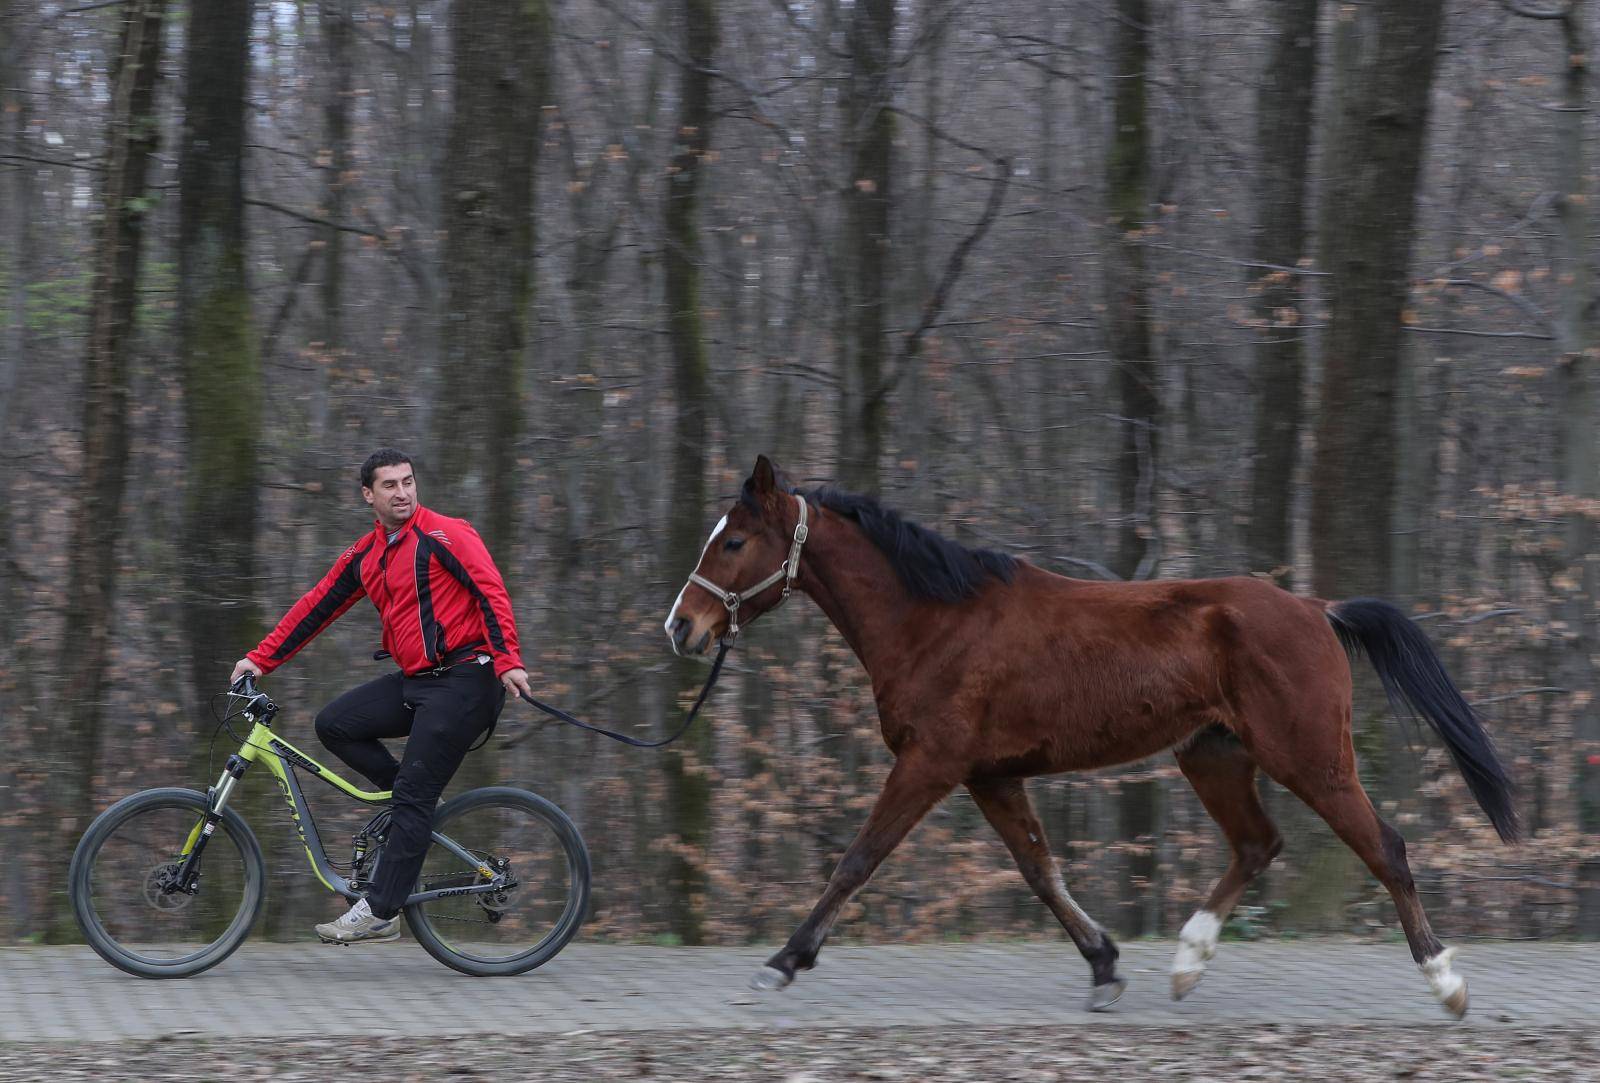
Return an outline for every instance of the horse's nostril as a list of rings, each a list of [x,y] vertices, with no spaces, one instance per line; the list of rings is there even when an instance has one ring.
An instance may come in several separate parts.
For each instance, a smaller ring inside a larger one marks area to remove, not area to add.
[[[672,622],[671,636],[674,643],[681,648],[685,644],[690,628],[690,623],[686,618],[678,617]]]

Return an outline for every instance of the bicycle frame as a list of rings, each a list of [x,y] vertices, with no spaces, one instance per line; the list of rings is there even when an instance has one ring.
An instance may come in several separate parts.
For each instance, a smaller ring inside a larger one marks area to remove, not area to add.
[[[178,882],[186,884],[196,874],[200,856],[234,789],[250,763],[263,763],[277,782],[313,871],[323,886],[353,902],[365,895],[332,867],[294,768],[304,769],[358,802],[380,805],[393,799],[391,791],[368,791],[360,789],[274,733],[266,721],[245,715],[254,725],[236,754],[231,756],[216,785],[208,794],[208,811],[193,828],[179,855],[183,860]],[[504,887],[505,877],[446,836],[434,830],[432,840],[460,858],[468,868],[487,879],[487,883],[438,889],[413,893],[405,901],[408,906],[439,898],[494,892]]]

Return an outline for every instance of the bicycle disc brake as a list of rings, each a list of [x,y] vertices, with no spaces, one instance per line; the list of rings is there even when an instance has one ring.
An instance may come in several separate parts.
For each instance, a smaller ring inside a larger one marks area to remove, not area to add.
[[[169,912],[186,908],[194,898],[193,894],[183,891],[178,884],[178,878],[182,865],[173,861],[154,866],[148,870],[144,882],[144,894],[147,904],[158,911]]]

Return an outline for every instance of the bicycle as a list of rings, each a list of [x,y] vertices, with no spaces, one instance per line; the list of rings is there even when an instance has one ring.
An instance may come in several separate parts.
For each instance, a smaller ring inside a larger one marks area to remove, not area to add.
[[[262,762],[277,782],[313,871],[322,884],[352,904],[363,895],[379,862],[389,811],[382,807],[352,839],[352,860],[342,864],[329,858],[299,782],[298,771],[306,771],[358,802],[384,807],[392,793],[360,789],[274,733],[271,726],[280,708],[246,675],[229,688],[218,726],[239,740],[230,722],[241,717],[252,727],[207,793],[175,787],[146,790],[116,802],[92,822],[75,851],[69,869],[69,896],[76,921],[91,947],[105,960],[127,973],[150,978],[192,977],[222,962],[243,943],[261,912],[265,898],[266,864],[253,830],[228,802],[250,765]],[[475,976],[521,974],[548,962],[574,937],[586,914],[590,888],[590,857],[576,826],[557,806],[528,790],[499,786],[469,790],[439,805],[418,888],[403,905],[408,926],[425,951],[448,967]]]

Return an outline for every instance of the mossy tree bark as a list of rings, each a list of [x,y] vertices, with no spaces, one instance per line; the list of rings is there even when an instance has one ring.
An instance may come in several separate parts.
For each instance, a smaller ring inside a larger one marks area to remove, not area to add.
[[[26,169],[0,170],[0,197],[8,211],[1,240],[0,273],[5,283],[5,308],[0,313],[0,442],[6,439],[17,415],[16,396],[26,355],[26,284],[32,279],[28,256],[33,250],[35,190],[34,174]],[[30,842],[55,828],[52,812],[29,799],[22,782],[23,764],[35,757],[18,705],[31,699],[26,688],[24,647],[16,633],[23,594],[20,578],[8,572],[0,575],[0,668],[15,676],[0,680],[0,731],[14,735],[12,753],[0,768],[0,784],[18,803],[30,805],[31,813],[0,821],[0,852],[22,853]],[[11,146],[20,146],[30,118],[21,76],[26,57],[10,37],[0,38],[0,132]],[[18,937],[33,931],[33,885],[24,862],[9,862],[0,876],[0,937]],[[14,554],[11,485],[0,485],[0,553]],[[24,4],[18,0],[0,0],[0,25],[12,26]]]
[[[551,16],[544,0],[464,0],[455,7],[453,102],[442,188],[443,270],[446,286],[429,457],[420,466],[423,501],[473,522],[505,578],[511,579],[518,548],[518,513],[523,505],[518,456],[524,425],[523,393],[529,360],[528,329],[534,293],[535,173],[543,137],[541,115],[550,73]],[[488,754],[469,755],[453,782],[460,789],[496,782],[496,764]],[[538,632],[512,597],[525,659],[536,647]]]
[[[1600,555],[1595,552],[1596,501],[1600,499],[1600,448],[1597,444],[1596,345],[1591,317],[1589,203],[1585,123],[1588,107],[1588,36],[1578,0],[1569,0],[1562,19],[1565,64],[1559,173],[1562,299],[1558,328],[1561,347],[1561,438],[1564,491],[1570,502],[1566,517],[1565,576],[1556,584],[1564,595],[1568,629],[1564,665],[1564,684],[1573,689],[1595,688],[1596,601],[1600,598]],[[1600,833],[1600,703],[1576,695],[1574,732],[1579,750],[1575,766],[1578,830],[1592,838]],[[1593,856],[1580,865],[1579,878],[1585,888],[1580,895],[1577,931],[1584,938],[1600,938],[1600,861]]]
[[[1301,431],[1304,360],[1303,276],[1277,268],[1296,268],[1307,251],[1306,203],[1316,82],[1318,0],[1283,0],[1272,6],[1273,43],[1257,94],[1258,220],[1253,248],[1255,260],[1268,266],[1255,270],[1256,316],[1261,322],[1256,350],[1255,436],[1246,545],[1251,568],[1285,579],[1292,561],[1291,536],[1293,485]]]
[[[1121,411],[1116,466],[1119,526],[1110,567],[1125,580],[1143,572],[1154,531],[1160,415],[1157,365],[1152,341],[1147,275],[1141,242],[1148,210],[1150,136],[1147,119],[1147,69],[1150,58],[1150,8],[1148,0],[1117,0],[1111,46],[1113,73],[1113,130],[1107,154],[1106,177],[1110,231],[1107,240],[1106,263],[1107,328],[1116,397]]]
[[[1557,273],[1561,287],[1559,311],[1555,324],[1558,342],[1559,426],[1563,494],[1568,500],[1564,546],[1551,589],[1560,599],[1565,628],[1554,665],[1573,694],[1575,823],[1580,833],[1600,835],[1600,766],[1594,751],[1600,748],[1600,711],[1591,695],[1595,682],[1596,599],[1600,597],[1600,556],[1594,552],[1594,506],[1600,495],[1600,448],[1596,439],[1595,342],[1590,310],[1589,182],[1585,167],[1589,39],[1580,2],[1568,0],[1555,6],[1509,5],[1518,16],[1560,23],[1562,99],[1559,112],[1556,181],[1559,234]],[[1600,860],[1590,858],[1579,863],[1577,933],[1586,938],[1600,938]]]
[[[669,563],[672,576],[687,575],[697,563],[707,527],[708,366],[700,306],[701,258],[698,230],[698,205],[705,178],[712,123],[712,70],[720,41],[716,0],[681,0],[686,63],[683,69],[675,152],[669,165],[664,210],[666,241],[663,264],[669,338],[673,360],[676,413],[672,459],[673,512],[669,528]],[[676,845],[668,861],[666,918],[670,932],[686,945],[706,943],[705,896],[709,888],[706,866],[712,827],[710,781],[704,772],[713,764],[713,728],[697,724],[666,758],[671,823]],[[679,662],[667,670],[673,689],[692,686],[704,677],[698,665]]]
[[[210,729],[205,706],[226,681],[233,662],[257,642],[262,631],[255,598],[261,420],[271,411],[265,404],[248,281],[242,173],[247,127],[245,106],[252,6],[249,0],[219,0],[189,6],[183,136],[179,172],[178,325],[188,446],[184,542],[189,575],[184,624],[189,649],[191,705],[197,712],[197,737]]]
[[[886,352],[885,327],[890,259],[891,178],[894,165],[894,126],[891,105],[892,46],[895,23],[894,0],[856,0],[847,29],[850,64],[844,95],[844,118],[849,170],[844,190],[846,274],[845,353],[838,441],[840,479],[847,488],[877,492],[887,429],[887,404],[884,388]]]
[[[1396,405],[1404,360],[1401,338],[1416,217],[1417,189],[1425,146],[1430,95],[1444,16],[1443,0],[1377,0],[1359,12],[1340,12],[1355,40],[1341,50],[1335,120],[1325,159],[1322,253],[1328,275],[1329,324],[1324,336],[1323,378],[1312,479],[1311,533],[1314,593],[1328,598],[1387,593],[1391,585],[1393,500],[1396,471]]]
[[[83,395],[82,468],[69,543],[68,578],[59,673],[58,724],[52,728],[52,790],[63,853],[55,867],[62,868],[95,809],[94,791],[117,579],[117,546],[121,537],[130,427],[130,366],[148,198],[148,165],[158,143],[159,126],[155,108],[166,0],[136,0],[122,9],[119,47],[112,72],[106,170],[103,175]],[[65,904],[52,908],[51,932],[54,937],[75,938],[76,929]]]
[[[1397,554],[1395,502],[1402,464],[1399,456],[1402,393],[1406,380],[1402,322],[1407,303],[1420,171],[1426,144],[1429,102],[1444,17],[1443,0],[1378,0],[1338,8],[1334,37],[1334,64],[1322,156],[1321,258],[1329,320],[1322,337],[1322,376],[1311,484],[1310,533],[1313,593],[1329,599],[1392,594]],[[1387,710],[1377,709],[1377,683],[1368,667],[1355,667],[1356,701],[1352,724],[1361,773],[1377,803],[1416,792],[1418,766],[1404,730]],[[1360,863],[1332,840],[1312,861],[1353,878]]]
[[[521,488],[517,466],[530,310],[533,294],[534,172],[542,139],[540,111],[549,75],[550,14],[542,0],[463,0],[454,10],[454,113],[450,126],[443,193],[445,303],[430,462],[425,463],[425,499],[472,521],[499,563],[511,560]]]
[[[1118,528],[1110,568],[1125,579],[1150,574],[1155,526],[1160,422],[1159,374],[1152,340],[1148,285],[1142,242],[1148,209],[1150,136],[1147,113],[1147,73],[1152,45],[1149,0],[1117,0],[1110,47],[1113,69],[1113,128],[1107,156],[1106,177],[1110,229],[1106,242],[1106,318],[1115,392],[1120,411],[1116,465]],[[1160,786],[1151,780],[1122,784],[1118,818],[1121,836],[1132,845],[1120,869],[1119,927],[1128,936],[1147,934],[1144,893],[1154,889],[1155,853],[1152,839],[1159,818]]]

